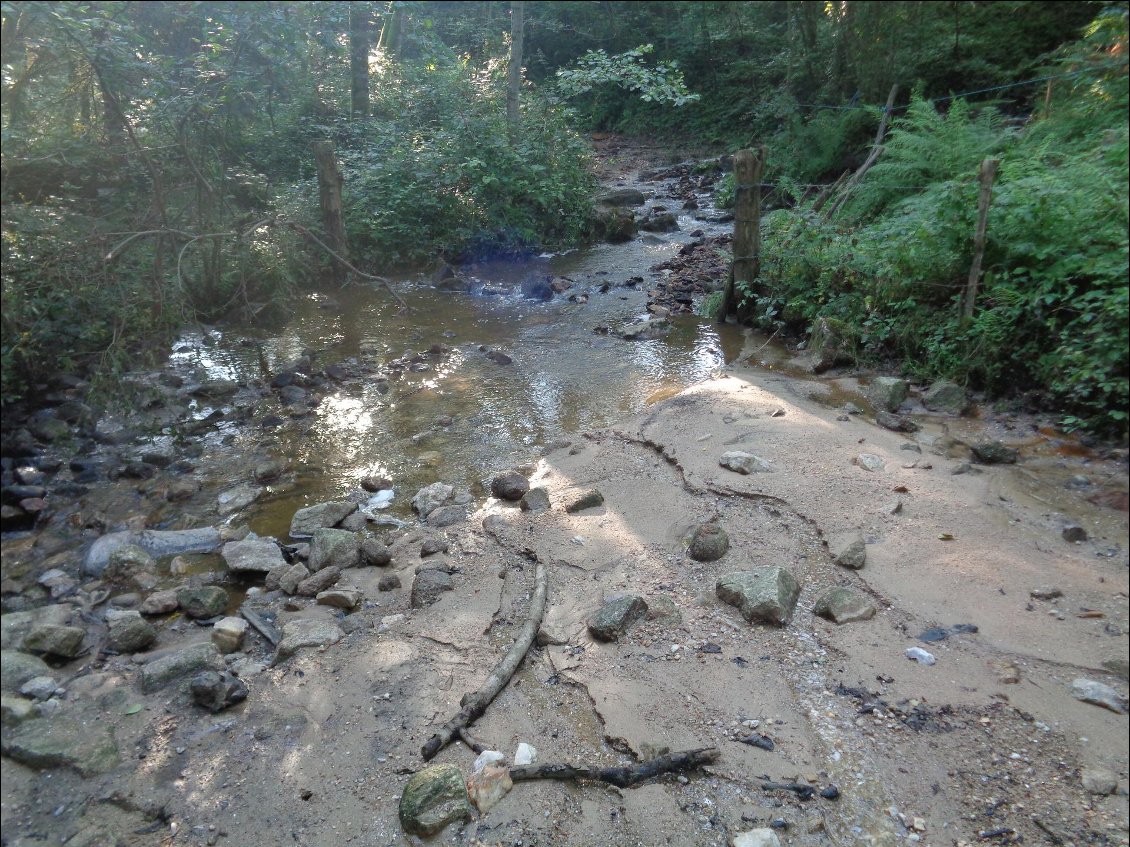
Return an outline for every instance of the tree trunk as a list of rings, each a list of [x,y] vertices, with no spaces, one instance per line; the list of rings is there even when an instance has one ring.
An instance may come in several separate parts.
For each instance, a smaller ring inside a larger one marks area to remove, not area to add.
[[[735,199],[735,217],[732,268],[724,291],[722,304],[718,316],[718,322],[722,323],[736,308],[736,291],[741,283],[746,283],[747,287],[755,283],[760,273],[760,245],[761,182],[766,156],[765,149],[762,145],[756,151],[747,149],[738,151],[734,157]]]
[[[511,51],[508,68],[507,91],[507,112],[508,128],[511,144],[516,141],[520,124],[519,111],[519,99],[522,75],[524,23],[524,0],[511,0]]]
[[[992,158],[982,161],[979,171],[980,190],[978,204],[978,218],[974,240],[974,254],[963,303],[963,320],[968,321],[972,318],[979,284],[984,253],[987,229],[987,220],[993,184],[1000,161]]]
[[[370,26],[368,2],[351,2],[349,8],[349,27],[351,86],[351,115],[353,119],[367,117],[369,113],[370,83],[369,70]]]
[[[344,227],[342,194],[343,176],[337,161],[333,142],[328,140],[313,142],[312,149],[315,156],[323,225],[327,245],[333,253],[332,274],[335,282],[344,283],[348,278],[349,270],[343,263],[349,263],[348,246]]]

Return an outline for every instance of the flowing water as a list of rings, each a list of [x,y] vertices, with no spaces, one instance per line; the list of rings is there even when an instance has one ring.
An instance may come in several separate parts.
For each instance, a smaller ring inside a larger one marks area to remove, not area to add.
[[[268,380],[307,351],[314,352],[317,369],[336,362],[364,375],[341,382],[323,396],[310,415],[270,431],[235,423],[221,425],[211,437],[217,451],[261,450],[288,460],[299,473],[298,486],[258,502],[249,513],[251,527],[261,534],[284,535],[295,508],[349,494],[366,475],[379,474],[394,480],[396,495],[389,512],[408,517],[410,496],[421,486],[439,480],[481,491],[479,486],[495,472],[535,457],[540,447],[583,430],[610,425],[709,376],[742,351],[743,331],[689,315],[673,318],[671,331],[659,340],[625,341],[616,334],[623,325],[646,317],[647,288],[656,281],[648,268],[671,257],[701,224],[684,217],[681,231],[665,237],[645,235],[626,245],[600,245],[559,255],[487,263],[460,269],[472,283],[471,293],[442,292],[421,278],[393,283],[410,308],[402,310],[383,288],[363,285],[307,296],[280,325],[188,332],[174,346],[169,365],[188,379]],[[574,285],[548,302],[524,298],[522,291],[532,280],[566,276]],[[404,372],[387,383],[376,379],[394,362],[404,363]],[[513,361],[501,365],[486,352],[501,352]],[[212,410],[203,404],[195,410],[201,417]]]

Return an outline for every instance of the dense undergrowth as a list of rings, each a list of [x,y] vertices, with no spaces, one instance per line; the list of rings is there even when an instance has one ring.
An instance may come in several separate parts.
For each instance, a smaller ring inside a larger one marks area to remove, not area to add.
[[[1127,74],[1125,62],[1101,49],[1086,56],[1076,51],[1061,66],[1080,71],[1023,126],[1016,126],[991,106],[975,108],[958,99],[945,111],[916,96],[905,115],[895,121],[881,158],[837,214],[816,213],[811,199],[767,215],[761,279],[746,291],[755,319],[805,329],[821,317],[835,318],[862,361],[899,361],[907,373],[921,379],[947,377],[997,396],[1027,395],[1040,406],[1062,409],[1065,424],[1125,437],[1130,391],[1128,380],[1128,205]],[[972,319],[962,319],[961,302],[971,263],[977,208],[979,162],[991,156],[1001,162],[989,210],[983,277]],[[1094,38],[1125,42],[1125,16],[1097,29]]]
[[[505,43],[474,59],[442,42],[431,28],[415,27],[389,14],[403,34],[370,51],[367,113],[353,113],[347,49],[355,12],[379,18],[375,4],[281,4],[274,12],[242,4],[208,4],[194,9],[162,3],[130,8],[110,2],[66,9],[54,4],[5,4],[5,43],[17,50],[5,73],[2,363],[4,404],[36,396],[35,386],[60,372],[112,373],[134,365],[187,321],[254,317],[298,291],[322,284],[333,259],[302,233],[322,231],[311,143],[332,139],[344,177],[344,217],[352,263],[371,274],[426,267],[440,257],[450,260],[577,244],[589,235],[593,188],[587,143],[564,120],[564,109],[526,88],[515,123],[507,119]],[[48,101],[65,104],[62,110],[32,108]]]

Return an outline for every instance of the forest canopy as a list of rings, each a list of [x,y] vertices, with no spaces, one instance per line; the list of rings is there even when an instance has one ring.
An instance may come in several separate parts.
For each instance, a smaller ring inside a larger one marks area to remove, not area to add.
[[[387,2],[3,2],[3,373],[5,402],[29,396],[35,384],[58,370],[110,371],[187,320],[254,315],[323,277],[334,261],[303,234],[319,231],[313,142],[332,141],[345,183],[344,220],[353,264],[372,274],[423,268],[437,261],[580,244],[597,235],[586,130],[656,135],[715,154],[765,144],[776,212],[766,218],[763,276],[745,291],[744,318],[803,335],[823,317],[835,316],[859,361],[896,361],[912,376],[952,378],[999,395],[1024,390],[1064,411],[1067,423],[1124,435],[1127,418],[1127,5],[1083,2]],[[970,259],[981,161],[999,159],[978,312],[969,321],[955,305]],[[893,86],[898,87],[882,157],[831,215],[813,209],[819,189],[865,162]]]

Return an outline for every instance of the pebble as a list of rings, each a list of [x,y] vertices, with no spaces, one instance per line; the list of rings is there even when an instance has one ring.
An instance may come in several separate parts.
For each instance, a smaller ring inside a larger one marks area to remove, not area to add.
[[[913,660],[923,665],[934,665],[936,661],[935,657],[930,653],[918,647],[911,647],[906,650],[905,654],[908,659]]]
[[[537,750],[531,745],[524,742],[518,744],[513,760],[515,766],[519,766],[533,764],[537,758]]]

